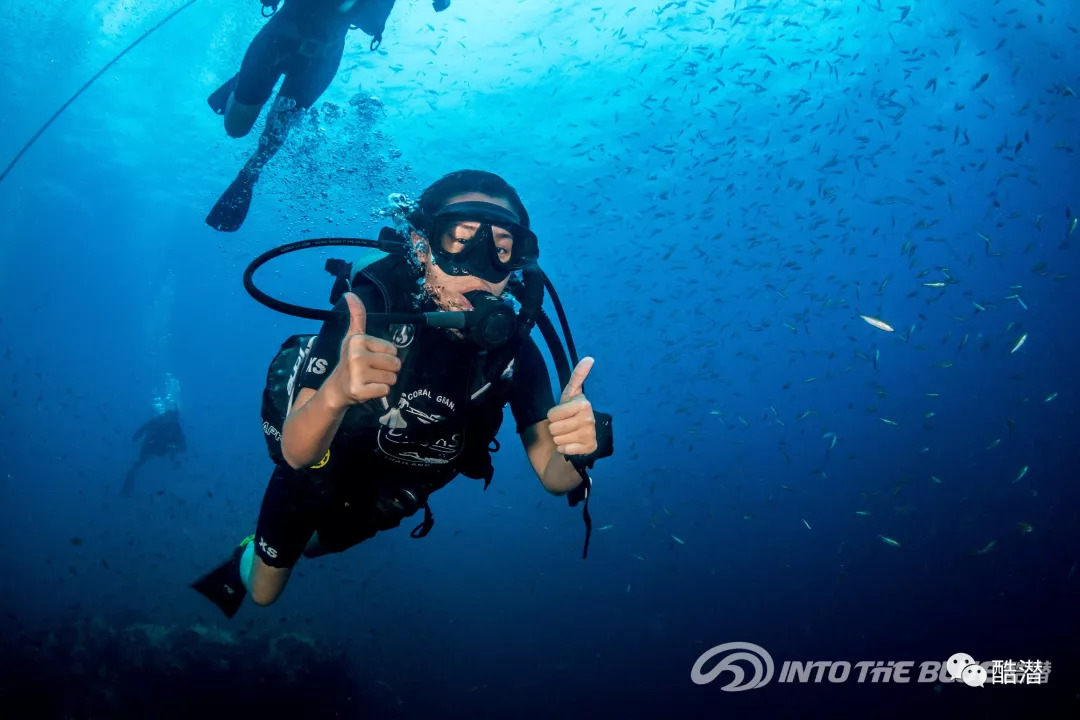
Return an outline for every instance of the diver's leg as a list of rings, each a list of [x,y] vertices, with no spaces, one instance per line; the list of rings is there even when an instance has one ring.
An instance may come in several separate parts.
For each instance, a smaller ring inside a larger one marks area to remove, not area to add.
[[[124,481],[122,488],[122,495],[125,497],[131,497],[133,494],[133,488],[135,473],[136,475],[137,465],[133,465],[126,475]]]
[[[278,22],[279,16],[275,16],[263,28],[249,46],[237,78],[235,89],[229,94],[224,113],[224,123],[227,133],[234,137],[242,137],[250,132],[263,107],[272,94],[274,86],[287,67],[297,48],[297,41],[293,35],[283,30],[285,26]],[[268,133],[264,132],[258,151],[218,200],[206,218],[206,223],[218,231],[234,232],[240,229],[248,213],[258,172],[280,146],[283,139],[275,144],[266,140]],[[278,131],[278,124],[268,119],[266,128]]]
[[[285,81],[267,116],[265,127],[259,142],[259,147],[207,216],[206,223],[219,231],[234,232],[241,227],[249,211],[254,186],[262,170],[281,148],[294,124],[327,88],[334,78],[342,56],[344,41],[343,35],[340,42],[318,58],[301,57],[288,38],[275,40],[275,46],[282,49],[274,61],[275,72],[285,71]],[[229,115],[235,111],[239,119],[236,130],[248,131],[258,113],[258,109],[247,108],[242,110],[228,110],[226,116],[226,127],[230,126]],[[234,94],[235,103],[247,103],[248,97],[241,82]],[[252,94],[252,99],[265,102],[264,96]]]
[[[252,176],[256,179],[263,168],[274,157],[284,144],[289,132],[303,113],[305,108],[298,105],[295,99],[279,94],[268,112],[265,127],[259,141],[259,147],[245,165],[241,174]]]
[[[134,473],[132,468],[126,475],[122,487],[122,495],[125,497],[131,497],[133,494]]]
[[[230,618],[238,612],[248,594],[257,605],[269,605],[280,596],[301,553],[314,532],[317,511],[326,503],[305,477],[298,477],[290,467],[282,465],[276,467],[268,483],[260,509],[256,532],[237,546],[227,560],[195,581],[191,586],[212,601]]]
[[[224,116],[224,125],[227,133],[233,137],[244,137],[250,132],[262,108],[272,95],[274,86],[283,73],[288,59],[295,50],[297,41],[284,32],[284,25],[274,17],[260,30],[247,49],[239,73],[213,93],[208,100],[215,112]]]
[[[240,562],[241,578],[255,603],[259,605],[270,605],[281,595],[291,575],[291,571],[314,534],[318,519],[327,502],[322,492],[307,478],[286,465],[280,465],[275,468],[264,495],[253,541],[245,550]]]
[[[206,218],[206,223],[217,230],[225,232],[235,232],[243,225],[250,208],[254,186],[262,169],[283,145],[289,130],[302,112],[292,100],[278,96],[268,114],[265,128],[259,142],[259,147],[217,202]]]
[[[291,567],[277,567],[267,564],[259,554],[257,548],[258,543],[266,541],[256,533],[256,541],[249,543],[241,557],[240,566],[241,579],[245,587],[249,592],[254,603],[261,606],[272,604],[282,593],[291,574]]]
[[[122,488],[122,494],[126,497],[132,497],[133,491],[134,479],[139,469],[145,460],[146,459],[140,456],[140,457],[131,467],[125,476]]]
[[[229,96],[224,114],[224,126],[228,135],[234,138],[240,138],[246,136],[254,125],[262,109],[263,104],[244,104],[235,100],[235,93]]]
[[[282,147],[291,129],[308,109],[313,106],[333,81],[342,58],[344,43],[344,35],[340,42],[325,49],[321,57],[312,58],[295,55],[288,62],[283,83],[276,99],[268,114],[265,129],[260,141],[259,149],[244,168],[244,172],[257,174]]]
[[[322,52],[316,57],[305,57],[294,55],[287,64],[284,73],[285,77],[279,92],[279,98],[291,98],[296,108],[302,111],[312,108],[335,78],[343,56],[345,34],[335,41],[323,47]]]

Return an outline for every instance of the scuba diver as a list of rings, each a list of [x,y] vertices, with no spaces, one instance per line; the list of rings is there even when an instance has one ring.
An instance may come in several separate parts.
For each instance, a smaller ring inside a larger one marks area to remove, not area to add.
[[[321,242],[303,241],[264,253],[245,273],[245,286],[262,303],[300,317],[327,317],[318,335],[292,336],[271,364],[263,397],[263,431],[275,466],[262,501],[255,533],[239,543],[227,561],[192,584],[231,619],[247,594],[260,606],[279,598],[298,560],[343,551],[423,510],[423,520],[410,535],[424,538],[435,524],[428,498],[460,474],[489,483],[494,473],[490,453],[500,449],[496,437],[508,402],[531,467],[548,493],[567,496],[572,506],[585,500],[586,554],[591,526],[588,508],[591,463],[613,453],[610,415],[594,411],[582,387],[595,362],[589,356],[578,362],[561,305],[537,263],[540,248],[518,193],[500,176],[476,169],[449,173],[425,189],[409,214],[406,232],[384,227],[379,241],[353,240],[390,253],[354,273],[346,261],[329,260],[326,267],[336,278],[330,299],[335,311],[308,310],[279,302],[255,289],[250,276],[264,259]],[[555,402],[545,361],[528,333],[539,323],[560,376],[561,396]],[[556,305],[574,367],[572,372],[554,327],[541,308],[545,286]],[[335,237],[323,244],[344,244]]]
[[[142,444],[139,456],[125,476],[122,492],[124,496],[132,496],[135,475],[144,463],[153,456],[167,456],[176,463],[176,455],[186,451],[185,438],[179,423],[179,414],[177,408],[170,408],[146,421],[134,434],[132,440],[137,440],[142,436]]]
[[[234,138],[244,137],[249,133],[280,77],[286,77],[268,114],[259,147],[207,216],[206,223],[219,231],[236,232],[242,225],[249,210],[253,188],[263,168],[283,145],[290,129],[304,112],[314,104],[334,79],[340,64],[348,31],[356,28],[373,37],[370,48],[373,52],[381,44],[383,30],[396,0],[286,0],[279,11],[282,0],[262,0],[263,14],[270,19],[252,41],[243,59],[240,71],[209,96],[208,103],[215,113],[224,116],[225,131]],[[434,0],[433,7],[439,13],[449,6],[451,0]]]

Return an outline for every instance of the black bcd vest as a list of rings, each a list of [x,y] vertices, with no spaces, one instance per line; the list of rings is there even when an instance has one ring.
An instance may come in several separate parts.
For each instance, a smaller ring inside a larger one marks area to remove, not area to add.
[[[503,409],[508,399],[510,377],[505,368],[497,368],[488,354],[478,349],[471,388],[473,392],[485,390],[470,401],[466,412],[462,453],[452,461],[451,466],[455,473],[483,480],[485,490],[494,475],[491,453],[499,450],[496,436],[503,420]],[[281,429],[291,400],[290,379],[298,376],[317,336],[312,334],[297,334],[285,340],[269,366],[262,398],[262,425],[270,457],[277,464],[285,464],[281,449]],[[389,256],[369,265],[356,273],[352,282],[353,290],[365,285],[377,292],[364,294],[370,299],[372,295],[381,299],[382,307],[368,307],[369,312],[415,313],[414,298],[417,292],[417,275],[401,257]],[[393,333],[416,332],[413,326],[389,326],[384,322],[371,318],[366,330],[368,334],[391,340]],[[408,359],[409,347],[399,348],[398,355],[404,366]]]

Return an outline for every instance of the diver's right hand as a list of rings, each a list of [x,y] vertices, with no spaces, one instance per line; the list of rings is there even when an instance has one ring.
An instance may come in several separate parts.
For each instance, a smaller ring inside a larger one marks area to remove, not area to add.
[[[380,338],[365,334],[366,326],[366,309],[357,295],[350,292],[344,295],[350,314],[350,325],[341,346],[340,361],[326,382],[334,384],[337,391],[335,395],[347,406],[387,396],[391,385],[395,384],[401,363],[394,345]]]

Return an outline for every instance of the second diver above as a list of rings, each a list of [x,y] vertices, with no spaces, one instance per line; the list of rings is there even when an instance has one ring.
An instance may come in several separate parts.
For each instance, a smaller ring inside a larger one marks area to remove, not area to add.
[[[258,148],[207,216],[206,223],[218,231],[235,232],[242,226],[250,206],[254,186],[263,168],[282,147],[291,128],[304,111],[312,107],[334,80],[342,59],[347,33],[354,28],[374,37],[370,49],[377,49],[395,0],[284,0],[261,0],[265,15],[270,12],[270,18],[252,41],[243,59],[240,71],[209,96],[208,101],[215,113],[224,116],[225,131],[232,137],[244,137],[249,133],[280,78],[285,78],[268,114]],[[448,8],[450,0],[434,0],[433,5],[437,12]]]

